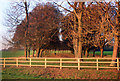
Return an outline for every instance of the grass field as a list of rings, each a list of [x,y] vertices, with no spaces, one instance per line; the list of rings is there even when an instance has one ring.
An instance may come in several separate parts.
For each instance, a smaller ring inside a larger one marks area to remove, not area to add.
[[[120,78],[120,73],[118,73],[118,71],[114,69],[107,69],[109,70],[104,69],[104,70],[102,69],[97,71],[96,69],[84,69],[78,70],[75,68],[62,68],[62,70],[61,70],[58,68],[52,68],[36,67],[24,67],[8,66],[4,67],[6,68],[2,68],[2,79],[116,79]],[[23,50],[19,50],[17,51],[2,51],[2,57],[17,57],[24,56],[24,52]],[[104,51],[104,55],[112,55],[112,51]],[[95,55],[100,55],[100,52],[98,51],[96,51]],[[57,53],[61,53],[63,51],[57,51]],[[56,51],[51,51],[51,53],[53,53]],[[72,66],[74,65],[72,64],[68,64]],[[64,50],[64,53],[67,53],[67,51],[65,52]],[[92,52],[89,53],[92,54]],[[64,64],[62,65],[67,65],[65,64]],[[32,50],[31,53],[32,55]],[[47,51],[46,54],[48,53]]]
[[[24,51],[23,50],[19,50],[17,51],[2,51],[2,57],[17,57],[24,56]]]
[[[104,50],[103,55],[112,55],[113,51],[105,51]],[[101,54],[100,51],[96,51],[95,53],[96,55],[100,55]],[[92,52],[89,53],[92,54]]]
[[[2,79],[118,79],[120,74],[117,73],[119,72],[113,69],[109,70],[87,70],[83,69],[78,71],[77,69],[69,68],[64,68],[61,70],[58,68],[46,68],[46,69],[43,67],[18,67],[13,66],[9,67],[3,68],[2,73]]]
[[[0,51],[0,55],[2,52],[2,57],[19,57],[24,56],[24,51],[23,50],[19,50],[17,51]],[[103,55],[112,55],[112,51],[105,51],[104,50]],[[56,53],[60,54],[58,53],[67,53],[71,54],[71,52],[69,51],[55,51],[57,52]],[[56,52],[54,51],[50,51],[52,52],[46,52],[44,53],[43,51],[43,54],[47,54],[46,55],[51,53],[55,53]],[[100,55],[100,51],[96,51],[95,53],[96,55]],[[92,54],[92,52],[88,53],[91,54]],[[31,54],[32,56],[32,52],[31,50]]]

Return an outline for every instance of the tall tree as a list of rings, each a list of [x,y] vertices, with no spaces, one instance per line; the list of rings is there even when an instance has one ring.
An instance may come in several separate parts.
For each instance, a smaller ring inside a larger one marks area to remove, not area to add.
[[[71,8],[73,8],[73,12],[72,13],[74,13],[74,20],[76,22],[77,19],[77,24],[78,24],[78,27],[75,25],[76,23],[75,22],[73,27],[72,36],[73,36],[73,47],[74,47],[74,51],[75,51],[75,56],[77,59],[78,57],[81,58],[82,57],[82,22],[81,21],[82,21],[82,15],[84,10],[84,5],[85,5],[84,2],[74,2],[72,5],[70,2],[67,0],[67,2]],[[78,34],[78,36],[76,38],[74,34]],[[75,32],[74,29],[78,30]],[[67,9],[63,8],[68,11]],[[78,40],[77,40],[78,39]],[[77,42],[78,41],[78,42]]]
[[[28,6],[26,0],[25,1],[24,3],[25,7],[26,20],[26,22],[25,20],[26,24],[25,27],[26,25],[25,30],[25,36],[24,34],[25,38],[25,43],[24,52],[26,53],[24,53],[26,57],[27,60],[27,56],[28,52],[27,54],[28,47],[27,42],[28,39],[27,38],[28,31],[29,23],[28,10]]]
[[[26,3],[29,3],[25,0],[26,1],[16,2],[11,3],[11,7],[10,10],[6,11],[9,12],[7,14],[6,21],[6,25],[12,28],[11,29],[10,31],[14,32],[13,33],[17,30],[15,30],[16,26],[20,24],[23,20],[26,15],[26,19],[25,23],[26,23],[24,27],[25,27],[25,33],[23,37],[25,37],[24,43],[25,45],[24,46],[26,51],[25,52],[26,57],[27,55],[27,46],[26,41],[27,33],[27,29],[29,25],[28,20],[28,9],[29,5]],[[14,45],[18,47],[20,46],[18,44],[21,42],[13,42]],[[16,40],[15,38],[14,40]]]
[[[30,14],[31,20],[30,19],[31,24],[30,26],[32,27],[32,31],[30,32],[34,32],[30,35],[32,35],[36,38],[33,38],[37,40],[36,41],[37,54],[38,58],[40,53],[41,55],[42,48],[43,50],[46,45],[47,44],[48,44],[51,39],[52,34],[51,36],[51,34],[53,29],[55,29],[59,28],[60,19],[62,16],[62,15],[57,7],[55,6],[51,3],[47,3],[45,4],[40,4],[34,8]],[[54,34],[56,31],[53,33]]]
[[[120,20],[120,1],[118,1],[118,3],[117,1],[115,5],[116,7],[113,6],[111,9],[111,11],[112,13],[110,14],[113,14],[112,18],[108,18],[108,20],[112,28],[113,38],[114,36],[114,43],[113,52],[112,59],[113,57],[113,62],[115,62],[116,58],[115,60],[114,58],[118,57],[119,51],[118,53],[119,49],[119,38],[120,34],[119,36],[120,32],[119,29],[120,31],[120,23],[119,25],[120,21],[119,18]],[[112,63],[111,66],[114,66],[116,64],[114,63]],[[113,20],[113,18],[114,18],[114,19]]]
[[[57,7],[55,6],[51,3],[48,3],[44,4],[39,4],[28,14],[28,18],[24,19],[21,23],[22,24],[18,25],[16,31],[14,35],[15,38],[12,39],[16,39],[17,36],[18,38],[16,41],[20,40],[19,38],[21,38],[20,35],[16,35],[19,34],[17,31],[22,32],[20,31],[21,29],[23,33],[21,34],[25,35],[24,40],[22,38],[21,41],[25,41],[25,43],[21,42],[25,45],[27,45],[25,49],[26,51],[24,52],[27,52],[27,49],[29,53],[30,52],[30,48],[33,48],[35,51],[35,49],[38,51],[36,51],[38,58],[41,54],[42,57],[42,52],[43,50],[49,42],[56,31],[52,32],[54,31],[51,30],[59,28],[60,19],[62,16],[62,15]],[[28,19],[29,17],[29,21],[28,23]],[[27,31],[26,29],[27,26]],[[27,55],[26,56],[27,58]]]

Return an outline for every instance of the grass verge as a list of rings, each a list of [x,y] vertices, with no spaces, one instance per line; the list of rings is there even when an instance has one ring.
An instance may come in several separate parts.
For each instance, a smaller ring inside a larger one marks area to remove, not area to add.
[[[62,68],[61,70],[58,68],[46,68],[46,69],[43,67],[19,67],[12,66],[4,68],[2,70],[2,78],[5,79],[118,79],[118,71],[113,69],[111,70],[97,70],[99,71],[91,69],[90,70],[86,69],[88,70],[84,69],[79,70],[72,68]]]

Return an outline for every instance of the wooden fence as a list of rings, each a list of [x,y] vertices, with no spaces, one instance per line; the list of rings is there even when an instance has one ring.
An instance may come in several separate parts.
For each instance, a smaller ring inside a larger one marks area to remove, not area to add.
[[[18,67],[19,66],[30,66],[28,67],[37,66],[42,66],[46,68],[49,67],[57,67],[61,69],[66,67],[68,68],[72,68],[70,67],[75,68],[77,68],[79,70],[82,68],[94,68],[98,70],[101,68],[114,68],[118,70],[119,70],[119,66],[120,62],[119,63],[120,58],[115,58],[113,59],[117,61],[113,61],[112,62],[113,58],[28,58],[26,61],[26,58],[18,58],[14,57],[16,58],[0,58],[1,65],[5,68],[7,66],[11,66],[13,65]],[[113,67],[110,66],[111,63],[115,63],[117,65]]]

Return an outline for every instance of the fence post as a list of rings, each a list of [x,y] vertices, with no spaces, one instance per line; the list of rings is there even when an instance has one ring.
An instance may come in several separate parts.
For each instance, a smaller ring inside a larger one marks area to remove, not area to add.
[[[80,70],[80,66],[79,59],[78,57],[78,70]]]
[[[117,58],[117,69],[119,72],[119,58]]]
[[[45,69],[46,67],[46,57],[45,59]]]
[[[60,69],[62,69],[62,58],[60,58]]]
[[[31,57],[30,59],[30,68],[31,66]]]
[[[4,59],[4,69],[5,67],[5,57]]]
[[[97,71],[98,69],[98,58],[96,59],[97,63]]]
[[[16,58],[16,65],[18,68],[18,58]]]

